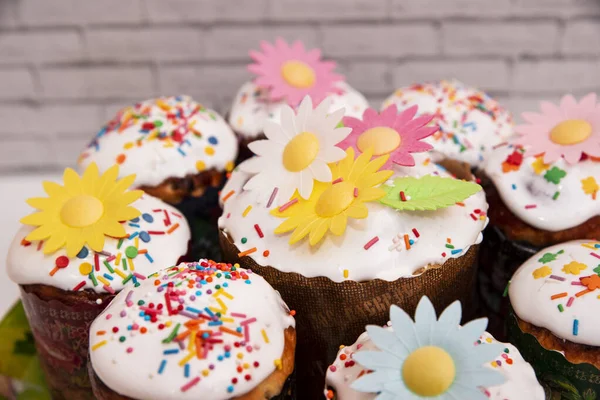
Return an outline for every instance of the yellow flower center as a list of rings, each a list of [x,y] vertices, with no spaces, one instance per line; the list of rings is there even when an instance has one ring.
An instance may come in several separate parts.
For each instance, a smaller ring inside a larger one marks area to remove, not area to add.
[[[289,141],[285,147],[283,153],[283,164],[286,169],[291,172],[298,172],[303,170],[309,166],[314,161],[318,154],[319,150],[319,141],[316,135],[309,132],[302,132]]]
[[[592,133],[592,127],[590,123],[584,120],[578,119],[569,119],[571,120],[566,120],[556,125],[550,132],[550,138],[554,143],[562,145],[573,145],[585,141]]]
[[[378,156],[390,153],[401,145],[401,135],[395,130],[388,127],[374,127],[363,132],[359,137],[357,141],[357,146],[361,152],[365,152],[370,147],[374,147],[374,156]]]
[[[402,377],[407,387],[414,393],[420,396],[429,397],[433,397],[445,393],[454,381],[456,373],[454,361],[448,352],[441,348],[436,346],[426,346],[418,349],[411,353],[406,359],[402,368]]]
[[[346,210],[351,205],[354,200],[354,185],[347,182],[341,182],[334,184],[325,190],[320,196],[316,203],[315,210],[318,216],[325,218],[336,216]]]
[[[81,194],[73,197],[66,201],[63,205],[60,212],[60,217],[63,223],[68,226],[74,228],[83,228],[94,224],[101,218],[104,212],[104,206],[100,200],[93,196],[85,194]]]
[[[313,69],[307,64],[303,62],[294,60],[291,60],[284,63],[281,69],[281,73],[284,80],[291,86],[297,88],[309,88],[313,86],[316,80],[316,75]]]

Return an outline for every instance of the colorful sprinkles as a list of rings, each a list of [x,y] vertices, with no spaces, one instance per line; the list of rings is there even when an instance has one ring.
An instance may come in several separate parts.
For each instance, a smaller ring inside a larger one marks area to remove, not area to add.
[[[149,276],[144,288],[153,288],[149,292],[145,289],[137,293],[130,289],[126,295],[117,298],[111,307],[116,307],[116,301],[120,302],[118,307],[123,309],[118,315],[112,315],[110,307],[94,324],[103,328],[92,331],[92,343],[97,336],[102,339],[91,346],[92,352],[99,351],[111,340],[118,339],[118,345],[122,345],[123,357],[138,352],[144,352],[144,348],[136,347],[136,337],[149,334],[160,338],[155,346],[160,346],[162,357],[157,363],[155,372],[159,375],[178,373],[183,377],[179,390],[184,393],[208,378],[213,374],[230,374],[229,384],[221,389],[226,397],[235,396],[242,382],[259,382],[256,371],[262,376],[277,364],[279,357],[265,361],[263,356],[272,342],[273,327],[254,316],[236,311],[235,293],[239,293],[239,284],[251,286],[254,282],[252,271],[241,269],[238,265],[224,264],[203,260],[196,263],[181,264]]]

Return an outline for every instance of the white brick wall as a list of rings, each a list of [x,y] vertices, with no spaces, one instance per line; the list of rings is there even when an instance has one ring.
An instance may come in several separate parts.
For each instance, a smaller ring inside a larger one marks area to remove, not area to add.
[[[160,94],[188,93],[207,105],[224,112],[239,85],[250,77],[245,68],[248,49],[257,48],[260,39],[271,40],[278,36],[290,39],[302,39],[307,45],[321,47],[326,55],[335,59],[351,84],[366,94],[376,105],[396,87],[423,80],[455,77],[489,91],[516,113],[535,107],[540,99],[556,100],[568,90],[580,95],[590,91],[600,91],[600,0],[101,0],[0,0],[0,174],[20,170],[56,169],[73,163],[79,150],[91,139],[97,129],[123,105]]]

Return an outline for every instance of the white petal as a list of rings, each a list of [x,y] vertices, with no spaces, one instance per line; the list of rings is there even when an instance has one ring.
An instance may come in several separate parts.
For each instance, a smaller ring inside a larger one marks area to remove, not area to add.
[[[370,369],[375,370],[381,367],[386,368],[399,368],[402,364],[402,360],[391,353],[382,351],[361,351],[357,352],[353,355],[353,359],[359,363],[363,366]]]
[[[432,339],[441,344],[448,334],[457,330],[460,326],[460,324],[462,313],[461,303],[459,301],[455,301],[444,310],[440,316],[436,325],[434,335]]]
[[[459,329],[457,335],[462,343],[475,343],[481,336],[485,332],[488,322],[487,318],[482,318],[471,321],[463,326]]]
[[[305,131],[306,127],[306,122],[310,117],[312,113],[313,104],[312,103],[312,99],[307,95],[302,101],[298,109],[296,120],[296,127],[299,132]]]
[[[284,145],[289,141],[283,130],[282,125],[269,120],[265,121],[264,132],[265,136],[271,141]]]
[[[335,145],[339,143],[345,139],[352,131],[353,130],[349,127],[341,127],[335,129],[327,134],[326,139],[326,143],[330,145]]]
[[[308,167],[313,176],[315,180],[323,182],[330,182],[332,179],[332,175],[331,170],[328,165],[324,162],[317,159]]]
[[[404,345],[407,349],[415,349],[419,347],[419,343],[415,333],[414,323],[410,316],[406,312],[396,305],[392,305],[390,309],[390,317],[395,335]]]
[[[238,167],[242,171],[250,173],[258,173],[267,169],[268,162],[266,157],[259,157],[255,156],[242,162]]]
[[[400,376],[400,371],[396,369],[397,370],[391,370],[381,369],[377,371],[369,374],[364,375],[355,381],[351,384],[351,388],[360,392],[375,393],[382,390],[384,384]]]
[[[435,310],[431,302],[427,296],[422,297],[417,306],[415,314],[415,326],[416,334],[419,339],[420,344],[423,346],[431,344],[431,339],[437,318]]]
[[[478,345],[469,353],[468,362],[474,367],[483,365],[494,360],[502,354],[505,346],[499,343],[491,343],[489,344],[482,344]]]
[[[269,140],[257,140],[248,144],[248,148],[257,155],[266,156],[270,156],[272,151],[276,145],[275,143]]]
[[[317,155],[317,159],[321,160],[326,163],[331,163],[336,162],[345,158],[347,153],[342,149],[338,147],[334,146],[328,146],[320,150],[319,154]]]
[[[366,329],[370,338],[379,349],[392,353],[400,359],[407,356],[416,348],[408,346],[398,339],[392,330],[372,325],[368,325]],[[356,357],[361,352],[355,354]]]
[[[299,133],[298,128],[296,125],[296,118],[293,109],[286,105],[281,108],[281,122],[284,136],[285,135],[289,140],[294,136]]]
[[[314,113],[318,115],[320,119],[324,119],[329,113],[329,109],[331,108],[332,103],[332,99],[328,97],[324,99],[323,99],[319,105],[315,108]]]
[[[308,171],[303,171],[299,173],[301,177],[300,186],[299,184],[298,190],[300,194],[304,199],[308,199],[312,193],[314,181],[312,174]]]

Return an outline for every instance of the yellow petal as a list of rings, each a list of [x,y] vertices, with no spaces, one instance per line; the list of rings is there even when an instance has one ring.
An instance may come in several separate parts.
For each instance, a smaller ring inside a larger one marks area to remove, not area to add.
[[[293,244],[304,238],[304,237],[310,233],[311,229],[311,227],[317,222],[321,220],[317,218],[315,219],[306,221],[297,228],[293,233],[290,238],[289,243]]]
[[[100,176],[96,187],[97,193],[98,198],[104,198],[107,192],[111,191],[118,177],[119,167],[116,165],[103,172],[105,173]]]
[[[389,159],[389,155],[385,155],[383,156],[377,157],[372,160],[366,167],[363,173],[367,173],[370,174],[374,173],[380,169],[387,161]]]
[[[144,193],[142,190],[131,190],[133,191],[128,191],[117,196],[116,195],[114,199],[112,197],[110,198],[111,204],[113,200],[115,200],[116,204],[117,204],[122,207],[130,204],[141,198]]]
[[[345,210],[346,215],[351,218],[358,219],[363,219],[367,217],[368,215],[368,210],[367,208],[364,204],[356,202],[355,203]]]
[[[141,213],[138,209],[131,207],[125,207],[119,209],[114,213],[114,217],[115,217],[117,221],[127,221],[137,217],[141,215]]]
[[[51,207],[54,203],[53,199],[49,197],[36,197],[34,198],[30,198],[26,200],[26,203],[32,207],[41,210],[43,210]]]
[[[81,180],[79,176],[74,170],[70,168],[66,168],[63,175],[64,186],[68,194],[73,195],[78,195],[83,192]]]
[[[42,211],[40,212],[36,212],[21,218],[20,222],[23,224],[36,226],[43,225],[49,219],[48,217],[48,213]]]
[[[354,182],[362,175],[363,171],[367,166],[372,156],[373,152],[373,147],[369,147],[367,150],[357,157],[353,164],[349,175],[348,176],[348,180]]]
[[[55,182],[47,181],[43,181],[42,183],[44,190],[48,195],[48,197],[61,199],[68,195],[64,187]]]
[[[69,234],[65,246],[67,253],[67,257],[75,257],[81,250],[85,243],[84,235],[80,234]]]
[[[89,247],[93,249],[94,251],[99,252],[103,250],[105,239],[105,235],[100,232],[96,229],[90,229],[86,235],[85,235],[87,243],[88,243]]]
[[[323,238],[329,228],[330,224],[330,219],[323,219],[314,226],[309,235],[309,243],[313,246],[320,242]]]
[[[385,196],[386,192],[382,189],[369,187],[361,190],[359,192],[358,200],[362,202],[365,202],[377,200]]]
[[[82,183],[82,188],[84,192],[89,194],[96,195],[97,186],[99,183],[99,171],[97,166],[95,162],[90,163],[81,177]]]
[[[97,223],[97,229],[101,231],[104,235],[116,238],[121,238],[127,236],[126,230],[122,224],[112,220],[108,219],[103,219]]]
[[[129,175],[119,180],[108,190],[103,191],[104,198],[108,198],[112,195],[118,195],[124,192],[134,183],[135,179],[135,175]]]
[[[63,232],[54,232],[50,238],[45,242],[43,250],[44,254],[49,254],[53,253],[59,249],[65,244],[66,238],[66,234]]]
[[[288,232],[294,229],[299,226],[300,223],[305,219],[305,215],[296,215],[287,219],[278,226],[274,231],[275,234],[280,234]]]
[[[383,170],[377,172],[373,174],[365,174],[355,181],[358,188],[363,188],[370,187],[378,185],[384,182],[389,179],[392,175],[394,171],[387,170]]]
[[[350,174],[354,161],[354,151],[351,147],[346,150],[347,156],[342,160],[338,163],[339,172],[339,176],[335,177],[342,177],[346,180]]]
[[[332,218],[331,223],[330,229],[332,233],[338,236],[342,235],[345,232],[347,224],[347,217],[344,213],[336,215]]]
[[[56,227],[50,224],[46,224],[48,225],[44,225],[40,226],[31,232],[27,235],[26,240],[31,241],[37,241],[44,240],[51,236],[56,230]]]

